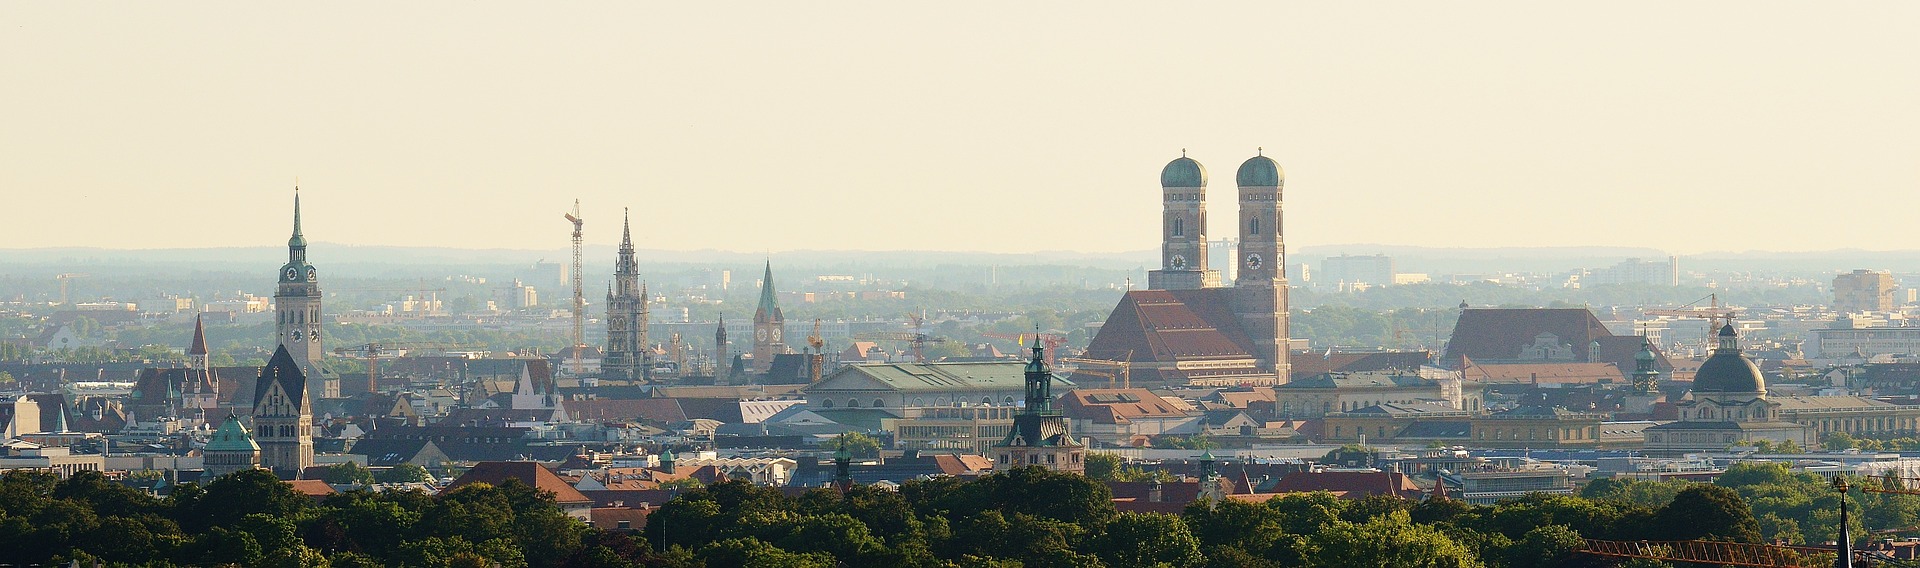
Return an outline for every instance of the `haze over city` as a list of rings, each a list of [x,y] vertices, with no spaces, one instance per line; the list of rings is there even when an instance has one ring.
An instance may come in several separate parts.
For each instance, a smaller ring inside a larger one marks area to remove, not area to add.
[[[1920,207],[1920,75],[1910,71],[1919,5],[1891,2],[1829,4],[1632,2],[1580,7],[1516,2],[1463,4],[1013,3],[956,7],[886,3],[517,5],[504,3],[198,4],[0,4],[0,75],[13,87],[0,94],[0,189],[23,218],[0,226],[0,247],[182,248],[252,246],[283,240],[294,178],[304,187],[309,235],[336,244],[525,249],[564,248],[567,227],[558,214],[581,199],[591,244],[612,245],[621,208],[631,208],[642,248],[754,252],[804,249],[1117,252],[1155,247],[1156,172],[1183,150],[1209,168],[1214,209],[1232,206],[1231,170],[1261,148],[1286,170],[1289,246],[1365,243],[1441,246],[1635,246],[1674,252],[1906,248],[1905,227],[1878,213]]]

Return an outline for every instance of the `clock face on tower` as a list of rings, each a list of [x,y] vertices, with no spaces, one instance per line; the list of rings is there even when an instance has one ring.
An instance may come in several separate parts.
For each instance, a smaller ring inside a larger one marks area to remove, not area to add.
[[[1264,261],[1258,253],[1253,253],[1246,256],[1245,264],[1250,269],[1256,270],[1260,269]]]
[[[774,328],[771,333],[773,341],[781,341],[782,330],[778,328]]]
[[[291,337],[292,341],[298,342],[303,340],[303,331],[296,329],[291,332]]]
[[[768,339],[768,332],[765,328],[756,330],[756,338],[763,341]]]
[[[306,274],[306,278],[308,282],[317,282],[317,271],[312,268],[308,268]]]
[[[1171,267],[1177,270],[1183,270],[1186,266],[1186,259],[1181,255],[1176,254],[1171,257],[1170,262]]]
[[[299,276],[299,272],[297,268],[293,267],[286,268],[284,278],[289,281],[297,280]]]

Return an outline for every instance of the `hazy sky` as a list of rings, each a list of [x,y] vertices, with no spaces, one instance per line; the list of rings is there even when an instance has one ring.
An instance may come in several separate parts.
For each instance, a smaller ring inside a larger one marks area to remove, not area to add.
[[[1292,246],[1364,242],[1445,246],[1634,245],[1675,251],[1916,248],[1911,218],[1920,201],[1920,2],[1658,2],[1635,3],[1139,2],[172,3],[0,2],[0,189],[10,214],[0,226],[0,248],[71,246],[126,248],[263,245],[284,242],[293,180],[301,179],[309,238],[333,243],[550,249],[566,247],[569,227],[560,214],[581,198],[592,243],[617,241],[619,208],[632,207],[642,248],[1136,251],[1158,246],[1158,170],[1184,148],[1209,168],[1216,236],[1231,230],[1234,168],[1261,146],[1287,170],[1287,239]]]

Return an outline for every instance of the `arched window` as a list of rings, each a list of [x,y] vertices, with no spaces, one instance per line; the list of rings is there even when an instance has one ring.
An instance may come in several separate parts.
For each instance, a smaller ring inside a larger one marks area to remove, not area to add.
[[[859,403],[858,403],[857,399],[850,398],[847,402],[847,408],[856,408],[860,407]]]
[[[1261,226],[1258,217],[1249,218],[1249,235],[1261,235]]]
[[[877,398],[873,400],[872,407],[875,408],[880,408],[884,407],[884,400]]]
[[[1014,398],[1010,396],[1006,396],[1003,401],[1004,405],[1011,406],[1015,404]]]
[[[1176,237],[1180,237],[1184,236],[1184,219],[1180,218],[1176,218],[1172,220],[1171,235]]]
[[[834,402],[830,400],[823,400],[821,404],[823,408],[834,408]]]
[[[991,397],[983,397],[981,404],[983,406],[991,406]]]

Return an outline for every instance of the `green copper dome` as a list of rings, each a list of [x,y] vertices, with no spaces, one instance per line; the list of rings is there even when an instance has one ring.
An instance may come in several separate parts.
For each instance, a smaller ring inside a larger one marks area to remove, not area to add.
[[[213,434],[205,447],[205,451],[259,451],[259,447],[245,427],[240,422],[236,416],[229,415]]]
[[[1285,175],[1275,161],[1263,155],[1259,155],[1244,162],[1239,168],[1236,175],[1237,185],[1244,187],[1262,187],[1279,186]]]
[[[1205,187],[1207,180],[1206,170],[1196,160],[1183,156],[1168,163],[1163,169],[1161,176],[1162,187]]]

